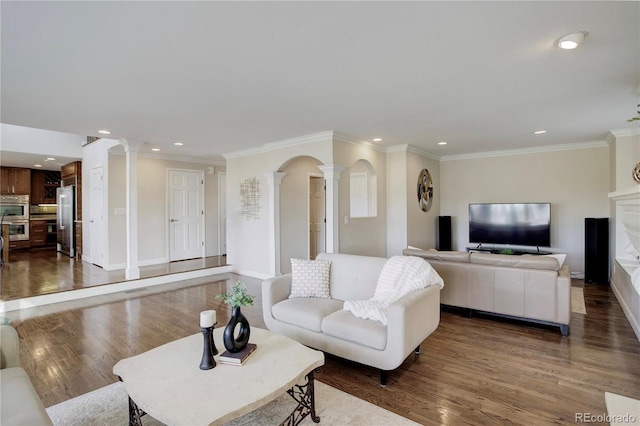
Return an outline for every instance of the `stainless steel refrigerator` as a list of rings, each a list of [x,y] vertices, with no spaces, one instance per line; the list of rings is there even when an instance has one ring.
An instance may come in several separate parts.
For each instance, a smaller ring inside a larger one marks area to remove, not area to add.
[[[61,187],[57,189],[57,251],[65,254],[71,257],[75,257],[75,235],[74,231],[75,225],[75,186],[71,185]]]

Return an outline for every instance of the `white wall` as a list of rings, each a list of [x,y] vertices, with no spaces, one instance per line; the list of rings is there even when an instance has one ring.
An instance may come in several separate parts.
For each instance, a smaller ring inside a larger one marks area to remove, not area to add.
[[[204,186],[205,196],[205,256],[218,255],[219,246],[218,241],[218,178],[217,171],[224,171],[224,167],[214,166],[214,173],[208,173],[211,165],[180,161],[175,161],[157,158],[138,157],[138,250],[139,262],[141,266],[169,262],[168,241],[167,197],[167,169],[173,169],[203,171],[205,180]],[[109,235],[108,242],[109,262],[108,269],[121,268],[126,261],[126,215],[120,214],[126,208],[125,187],[126,183],[125,158],[122,148],[116,146],[109,158],[109,185],[108,190],[109,196],[108,209]]]
[[[388,197],[386,208],[388,220],[387,225],[387,255],[391,256],[402,252],[402,250],[408,246],[408,237],[407,233],[408,225],[407,209],[408,203],[408,192],[406,189],[407,180],[406,176],[407,164],[406,150],[387,152],[386,163],[387,168],[386,185]]]
[[[567,254],[567,262],[573,272],[584,273],[584,218],[589,217],[609,217],[609,147],[601,147],[473,159],[445,161],[440,163],[441,195],[440,215],[452,215],[454,249],[464,250],[468,243],[468,204],[483,202],[550,202],[552,211],[551,242],[551,251]]]
[[[270,191],[264,174],[285,170],[289,162],[301,156],[312,157],[320,164],[332,164],[332,134],[320,135],[309,143],[274,145],[264,150],[251,151],[238,154],[230,154],[226,155],[227,180],[227,259],[236,272],[255,277],[267,277],[271,275],[270,255],[270,226],[271,214],[268,210]],[[249,218],[241,214],[241,201],[240,186],[244,180],[254,177],[258,178],[260,189],[260,212],[258,218]],[[284,246],[284,254],[297,253],[294,247]],[[304,193],[290,195],[294,197],[306,197],[306,188]],[[281,255],[281,266],[288,259]],[[288,245],[289,241],[285,239],[284,243]],[[303,219],[306,221],[306,211]],[[307,240],[306,234],[302,239]]]
[[[348,167],[342,172],[339,182],[339,251],[343,253],[385,257],[387,250],[386,232],[387,218],[386,206],[387,202],[386,196],[387,192],[385,181],[387,173],[386,164],[386,153],[364,146],[338,141],[333,141],[334,154],[333,163]],[[350,168],[360,160],[366,160],[375,170],[377,181],[377,216],[350,218]],[[345,223],[344,217],[348,217],[348,224]]]
[[[436,247],[436,236],[438,216],[440,215],[441,196],[440,173],[440,162],[414,152],[407,152],[406,180],[407,202],[407,245],[427,249]],[[427,212],[422,211],[417,200],[417,185],[419,174],[423,169],[427,169],[432,177],[434,193],[431,209]],[[388,255],[401,254],[401,252],[396,253],[390,253]]]
[[[100,264],[101,260],[93,258],[91,227],[89,221],[92,216],[91,205],[92,170],[97,167],[103,167],[103,195],[102,206],[108,206],[109,149],[120,144],[117,140],[103,138],[82,147],[82,176],[83,188],[82,195],[83,217],[83,246],[82,248],[83,260]],[[108,227],[109,223],[108,218],[104,222],[104,241],[108,233]],[[106,249],[102,260],[105,264],[109,264],[109,254]]]
[[[28,153],[46,156],[48,155],[52,156],[81,158],[83,155],[82,140],[86,141],[86,136],[25,127],[6,124],[0,124],[1,144],[0,150],[6,151]]]
[[[614,153],[615,157],[615,191],[625,190],[638,185],[632,178],[632,171],[637,163],[640,162],[640,134],[624,136],[616,136],[615,143],[616,148]]]
[[[391,149],[387,154],[386,162],[387,166],[386,186],[388,195],[387,212],[389,220],[387,226],[387,257],[400,254],[408,245],[425,249],[436,248],[436,227],[437,219],[440,213],[440,166],[439,162],[415,151],[406,145]],[[433,181],[434,197],[431,209],[427,212],[422,211],[417,201],[417,185],[419,174],[424,169],[429,170]]]
[[[280,211],[281,259],[280,263],[282,273],[287,273],[291,271],[290,258],[308,258],[309,246],[309,222],[308,215],[309,199],[308,195],[309,181],[309,174],[322,174],[317,166],[322,164],[316,159],[311,157],[300,157],[295,159],[280,170],[288,174],[282,179],[280,190]]]

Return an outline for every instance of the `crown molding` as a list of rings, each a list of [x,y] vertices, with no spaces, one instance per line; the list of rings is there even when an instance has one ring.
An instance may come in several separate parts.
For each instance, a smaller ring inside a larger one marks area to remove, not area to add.
[[[326,131],[325,132],[321,132],[297,137],[269,143],[265,143],[264,146],[270,151],[283,148],[302,145],[310,143],[321,142],[334,139],[335,131]]]
[[[191,163],[207,165],[211,165],[225,167],[226,163],[223,162],[207,160],[202,158],[186,157],[182,157],[163,154],[159,154],[142,152],[137,152],[139,158],[145,158],[170,161]],[[109,153],[114,155],[121,156],[125,156],[126,152],[122,150],[109,150]]]
[[[335,141],[346,143],[361,147],[367,149],[369,149],[380,152],[385,153],[387,152],[387,149],[383,146],[371,142],[359,140],[348,135],[343,133],[338,132],[334,132],[333,139]]]
[[[492,151],[474,153],[442,156],[439,160],[443,162],[450,161],[485,158],[508,156],[516,155],[531,154],[549,152],[585,149],[600,147],[607,147],[609,144],[605,141],[593,141],[589,142],[553,145],[539,147],[523,148],[506,150]]]
[[[387,152],[386,148],[373,143],[356,139],[346,134],[335,131],[326,131],[302,136],[264,144],[262,146],[223,154],[224,159],[231,159],[270,152],[274,150],[319,142],[335,141],[350,144],[369,149],[381,152]]]
[[[230,159],[266,153],[278,149],[302,145],[310,143],[332,140],[335,132],[331,131],[324,131],[326,132],[321,132],[283,140],[274,142],[266,143],[261,146],[223,154],[224,159]]]
[[[427,157],[436,161],[440,161],[441,157],[438,156],[427,151],[409,144],[398,144],[387,147],[386,151],[387,153],[398,152],[409,152]]]
[[[612,136],[618,138],[616,137],[620,137],[631,136],[640,135],[640,126],[636,127],[634,127],[617,129],[611,130],[609,131],[610,135],[607,139],[608,139]]]

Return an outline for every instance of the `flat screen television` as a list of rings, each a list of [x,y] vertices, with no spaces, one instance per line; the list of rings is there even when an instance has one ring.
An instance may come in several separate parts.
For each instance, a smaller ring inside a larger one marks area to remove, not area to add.
[[[550,234],[551,212],[550,203],[503,203],[495,204],[484,203],[480,204],[469,204],[469,243],[490,244],[501,244],[544,247],[550,247]]]

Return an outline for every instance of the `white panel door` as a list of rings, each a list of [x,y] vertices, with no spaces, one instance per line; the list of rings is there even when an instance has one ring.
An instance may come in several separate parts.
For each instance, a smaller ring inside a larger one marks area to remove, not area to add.
[[[174,261],[195,258],[204,256],[204,197],[203,172],[197,171],[169,170],[168,182],[169,200],[169,240],[170,248],[169,253],[170,261]]]
[[[104,267],[104,253],[105,249],[104,244],[104,213],[103,209],[104,203],[103,195],[104,196],[103,167],[97,167],[91,170],[90,215],[89,232],[90,238],[90,250],[91,260],[93,264]]]
[[[310,248],[310,259],[314,259],[320,253],[325,252],[325,199],[324,178],[318,177],[310,177],[310,189],[309,212],[310,222],[309,226],[310,234],[309,244]]]

